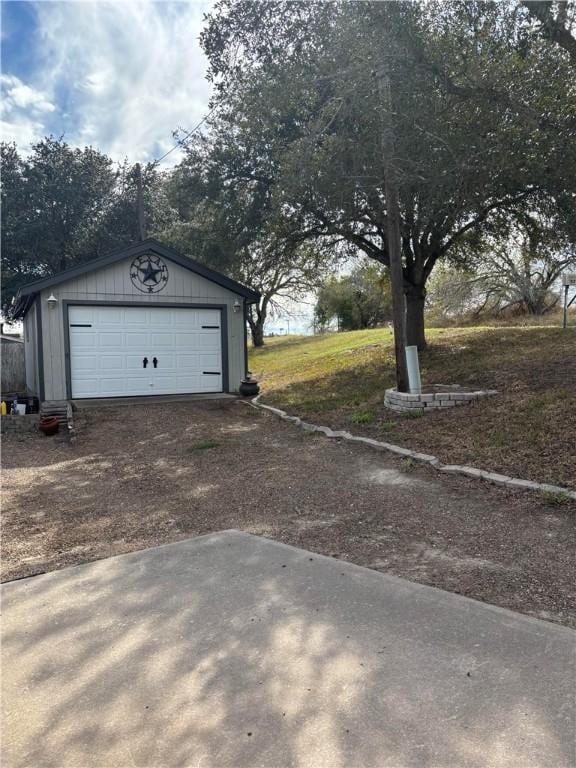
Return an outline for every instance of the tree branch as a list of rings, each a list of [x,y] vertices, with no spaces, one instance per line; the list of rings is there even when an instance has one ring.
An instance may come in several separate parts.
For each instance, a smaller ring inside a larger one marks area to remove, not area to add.
[[[530,16],[540,22],[540,29],[543,36],[555,43],[565,50],[568,54],[572,63],[576,65],[576,39],[564,25],[562,21],[566,13],[560,15],[555,19],[552,13],[552,3],[539,0],[522,0],[521,4],[527,9]],[[561,3],[563,7],[567,3]]]

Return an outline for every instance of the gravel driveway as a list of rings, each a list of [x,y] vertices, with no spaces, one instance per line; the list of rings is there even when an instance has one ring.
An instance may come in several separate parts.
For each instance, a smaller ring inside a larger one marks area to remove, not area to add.
[[[576,627],[576,606],[574,562],[574,505],[554,506],[536,494],[510,492],[467,479],[446,477],[360,446],[346,444],[305,433],[235,399],[90,408],[79,412],[77,435],[71,442],[62,439],[10,436],[4,440],[3,537],[2,580],[10,580],[231,527],[261,535],[556,622]]]

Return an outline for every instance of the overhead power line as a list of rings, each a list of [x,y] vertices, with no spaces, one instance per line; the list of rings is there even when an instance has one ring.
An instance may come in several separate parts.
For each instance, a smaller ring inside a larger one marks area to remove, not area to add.
[[[213,113],[216,109],[215,105],[202,119],[199,123],[195,126],[181,139],[169,150],[163,155],[159,158],[154,161],[155,163],[159,163],[163,160],[174,151],[178,148],[184,146],[185,142],[200,128]]]

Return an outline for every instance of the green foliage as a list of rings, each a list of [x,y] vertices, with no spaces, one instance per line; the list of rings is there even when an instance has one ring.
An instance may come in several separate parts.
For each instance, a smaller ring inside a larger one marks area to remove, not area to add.
[[[553,506],[564,506],[570,504],[571,499],[566,493],[560,492],[554,492],[546,491],[542,493],[542,497],[545,502]]]
[[[340,277],[331,277],[325,280],[319,291],[315,311],[317,325],[321,328],[326,328],[335,317],[338,322],[338,329],[345,331],[377,327],[392,318],[390,286],[388,277],[381,267],[369,264],[364,264],[357,267],[348,275]]]
[[[364,424],[368,424],[372,423],[375,419],[375,414],[371,411],[361,410],[353,413],[350,417],[350,422],[359,425]]]
[[[140,237],[136,212],[137,208],[137,190],[135,168],[126,160],[118,165],[115,176],[115,183],[109,198],[95,238],[97,250],[103,252],[136,242]],[[169,200],[166,187],[169,174],[160,172],[154,163],[147,163],[141,169],[146,236],[150,237],[158,235],[168,227],[173,226],[177,220],[177,213]]]
[[[424,409],[412,409],[407,411],[403,411],[399,413],[400,418],[409,420],[422,418],[424,415]]]
[[[195,258],[253,288],[261,294],[260,302],[249,307],[248,318],[254,345],[261,346],[264,342],[264,324],[268,316],[279,308],[283,300],[297,300],[318,286],[321,276],[336,255],[328,243],[312,242],[288,236],[271,205],[269,185],[266,178],[253,175],[249,159],[243,158],[226,123],[216,127],[210,138],[200,137],[188,146],[185,159],[175,170],[167,185],[168,200],[177,210],[178,222],[163,232],[162,238]],[[229,182],[231,165],[235,170],[234,184]]]
[[[228,167],[228,184],[264,183],[266,204],[291,234],[312,239],[333,238],[387,265],[387,204],[382,176],[384,136],[392,132],[394,140],[393,167],[399,180],[402,221],[402,245],[410,343],[423,343],[422,314],[427,282],[436,264],[452,255],[462,240],[489,227],[498,213],[521,207],[528,212],[543,200],[571,208],[576,190],[576,144],[573,139],[576,116],[575,70],[565,51],[546,37],[515,3],[412,2],[320,3],[221,0],[212,11],[202,37],[220,108],[211,126],[219,135],[221,160]],[[392,109],[380,100],[378,82],[384,69],[390,85]]]
[[[48,137],[33,145],[31,154],[24,159],[13,144],[1,143],[0,148],[2,163],[2,308],[9,316],[11,300],[20,286],[32,280],[58,272],[137,240],[136,190],[133,170],[126,162],[115,170],[111,159],[91,147],[73,148],[61,139]],[[149,165],[144,169],[143,178],[147,231],[151,235],[174,217],[162,190],[162,180],[154,166]]]
[[[86,250],[90,250],[98,223],[114,184],[114,174],[111,160],[92,148],[74,149],[61,140],[49,137],[34,145],[30,156],[25,159],[18,154],[15,145],[5,144],[0,145],[3,172],[2,199],[2,262],[3,272],[2,302],[5,309],[18,287],[31,279],[62,270],[78,262]]]

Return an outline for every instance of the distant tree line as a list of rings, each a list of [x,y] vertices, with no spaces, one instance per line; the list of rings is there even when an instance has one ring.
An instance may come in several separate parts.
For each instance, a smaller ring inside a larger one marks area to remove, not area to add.
[[[319,289],[315,309],[315,327],[320,331],[336,326],[337,330],[346,331],[380,327],[392,319],[391,295],[388,275],[384,269],[375,264],[365,263],[355,266],[348,275],[328,277]]]

